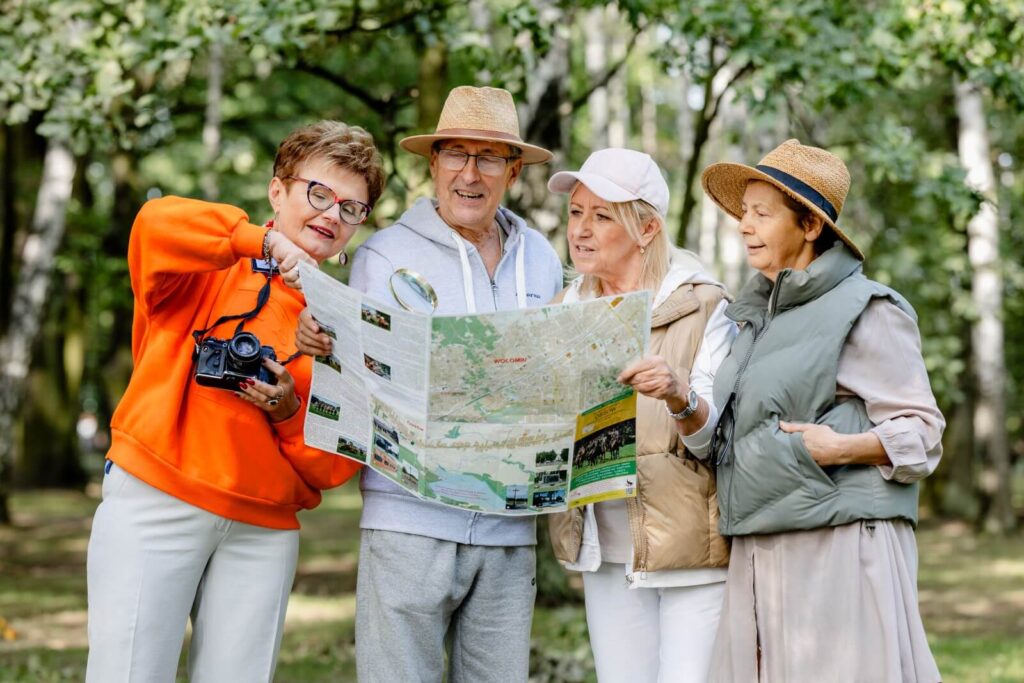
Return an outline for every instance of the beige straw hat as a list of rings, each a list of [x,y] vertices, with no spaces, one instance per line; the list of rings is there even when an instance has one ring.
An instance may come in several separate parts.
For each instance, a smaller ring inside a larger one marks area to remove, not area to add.
[[[542,163],[551,159],[552,153],[545,149],[524,142],[521,137],[517,112],[510,92],[500,88],[460,86],[450,92],[445,102],[434,134],[413,136],[402,139],[399,144],[405,150],[429,158],[432,144],[438,140],[457,138],[505,143],[521,149],[524,164]]]
[[[836,224],[850,187],[850,175],[843,161],[833,154],[821,148],[802,145],[797,139],[789,139],[771,151],[754,167],[733,163],[715,163],[705,169],[701,178],[702,187],[711,199],[730,216],[740,221],[742,200],[748,182],[755,180],[767,182],[809,208],[829,225],[838,238],[844,242],[858,259],[863,260],[863,253]]]

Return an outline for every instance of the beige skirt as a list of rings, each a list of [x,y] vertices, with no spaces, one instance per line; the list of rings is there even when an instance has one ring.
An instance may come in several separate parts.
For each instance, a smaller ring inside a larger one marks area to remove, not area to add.
[[[916,541],[910,524],[900,521],[863,521],[842,526],[808,531],[733,538],[726,595],[712,658],[711,681],[735,683],[937,683],[941,678],[927,642],[918,606]]]

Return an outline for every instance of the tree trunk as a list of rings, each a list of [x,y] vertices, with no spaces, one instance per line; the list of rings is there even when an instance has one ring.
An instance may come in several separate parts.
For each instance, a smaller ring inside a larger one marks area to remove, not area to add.
[[[606,54],[609,42],[606,27],[604,5],[593,8],[586,13],[582,22],[586,40],[584,57],[586,73],[591,81],[597,79],[605,72],[607,63]],[[595,151],[609,146],[609,87],[599,87],[591,94],[587,102],[587,112],[590,124],[590,139],[591,151]]]
[[[79,487],[86,481],[75,427],[81,412],[80,393],[84,361],[84,334],[80,295],[69,277],[60,282],[62,292],[54,291],[47,304],[47,319],[37,343],[25,389],[21,412],[22,436],[14,469],[14,487]]]
[[[610,80],[607,87],[608,107],[608,146],[624,148],[629,146],[630,124],[630,114],[627,89],[627,80],[628,66],[623,66]],[[606,23],[605,34],[610,40],[610,51],[611,63],[618,64],[627,57],[627,46],[622,17],[613,4],[606,9]]]
[[[675,244],[696,250],[700,248],[695,237],[689,234],[689,226],[696,204],[696,198],[694,184],[698,174],[703,150],[710,136],[710,127],[717,113],[714,86],[717,70],[713,67],[700,85],[702,100],[699,109],[693,111],[692,117],[690,145],[685,157],[685,164],[681,187],[682,193],[682,204]],[[709,62],[715,58],[714,46],[708,41],[706,46]],[[689,91],[684,97],[689,105]]]
[[[680,246],[697,246],[688,242],[688,228],[694,210],[696,206],[696,198],[694,185],[698,174],[703,149],[709,138],[712,119],[708,117],[707,106],[694,114],[693,137],[684,173],[682,184],[683,199],[676,242]],[[710,97],[710,81],[704,92]]]
[[[3,126],[3,161],[0,170],[0,200],[2,204],[0,211],[0,338],[6,332],[9,321],[11,298],[13,289],[14,261],[13,255],[16,226],[16,206],[15,202],[16,186],[15,170],[17,166],[15,146],[15,137],[11,126]]]
[[[570,68],[568,39],[565,31],[556,31],[548,51],[533,69],[533,77],[527,81],[525,97],[520,100],[518,107],[521,133],[524,140],[541,146],[551,151],[555,156],[549,164],[525,168],[512,196],[514,201],[513,210],[527,218],[528,222],[546,236],[562,257],[566,254],[563,226],[565,213],[565,198],[547,191],[547,181],[553,170],[562,166],[568,140],[569,128],[563,125],[564,117],[557,115],[566,99],[565,86],[569,81]],[[564,14],[564,23],[571,24],[573,14],[569,11]]]
[[[218,40],[211,43],[208,59],[208,72],[205,117],[202,134],[205,162],[201,182],[203,194],[207,200],[214,201],[219,198],[219,185],[217,171],[215,167],[221,151],[221,129],[223,89],[223,46]]]
[[[429,45],[424,45],[421,51],[418,79],[418,128],[425,130],[431,130],[435,128],[438,122],[447,91],[446,85],[447,79],[447,46],[439,41]]]
[[[718,137],[728,141],[715,160],[740,161],[748,162],[760,156],[752,143],[753,131],[756,127],[744,103],[736,98],[734,93],[728,93],[723,97],[719,116],[720,125],[729,132]],[[716,207],[718,218],[718,244],[717,255],[719,259],[722,279],[731,292],[738,292],[749,277],[749,265],[747,261],[745,246],[737,221]],[[704,195],[704,202],[712,201]]]
[[[642,151],[654,157],[658,156],[657,88],[655,82],[657,72],[649,65],[645,65],[641,77],[641,90],[642,96],[640,116],[641,116],[640,131]]]
[[[967,376],[959,388],[963,394],[963,400],[958,400],[947,416],[947,427],[943,436],[943,457],[945,473],[941,494],[937,504],[942,513],[960,519],[977,521],[981,516],[981,508],[975,476],[975,437],[974,433],[975,377],[972,359],[971,329],[969,324],[964,324],[961,335],[966,358]]]
[[[957,110],[960,123],[958,145],[961,164],[967,172],[967,184],[986,197],[979,210],[968,224],[968,250],[972,271],[972,298],[977,314],[972,333],[973,362],[976,374],[977,398],[974,414],[974,432],[984,465],[981,480],[982,489],[992,499],[984,525],[990,530],[1005,533],[1014,529],[1016,520],[1012,506],[1010,456],[1006,423],[1004,335],[1002,319],[1003,278],[999,253],[999,227],[998,214],[993,202],[996,189],[982,95],[978,87],[969,82],[956,83]]]
[[[68,200],[71,194],[76,163],[68,147],[63,141],[49,140],[45,154],[43,172],[31,228],[22,249],[21,268],[14,293],[10,327],[0,342],[0,456],[0,523],[10,523],[10,513],[8,505],[14,458],[14,426],[21,404],[31,360],[32,346],[41,325],[57,249],[63,237]]]

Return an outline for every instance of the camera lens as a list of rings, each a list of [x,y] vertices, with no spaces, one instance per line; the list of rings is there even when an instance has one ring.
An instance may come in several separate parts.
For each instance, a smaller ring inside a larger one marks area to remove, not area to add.
[[[242,332],[233,336],[228,345],[228,355],[232,365],[240,370],[258,368],[260,356],[261,345],[259,340],[254,334],[247,332]]]

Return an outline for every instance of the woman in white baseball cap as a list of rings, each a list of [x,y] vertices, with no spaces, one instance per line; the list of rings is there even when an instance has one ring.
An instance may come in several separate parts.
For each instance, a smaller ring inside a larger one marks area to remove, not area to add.
[[[548,183],[550,191],[569,195],[568,237],[570,256],[578,275],[560,296],[565,302],[646,289],[654,292],[650,355],[624,369],[618,380],[637,389],[637,498],[600,503],[549,517],[554,554],[567,568],[583,572],[588,627],[599,680],[639,682],[702,681],[708,679],[711,653],[723,597],[730,547],[717,531],[718,511],[714,474],[704,461],[718,419],[711,393],[716,369],[726,355],[737,330],[723,314],[727,295],[723,286],[708,275],[695,254],[672,247],[663,227],[670,194],[659,167],[648,154],[613,147],[592,153],[578,172],[557,172]]]

